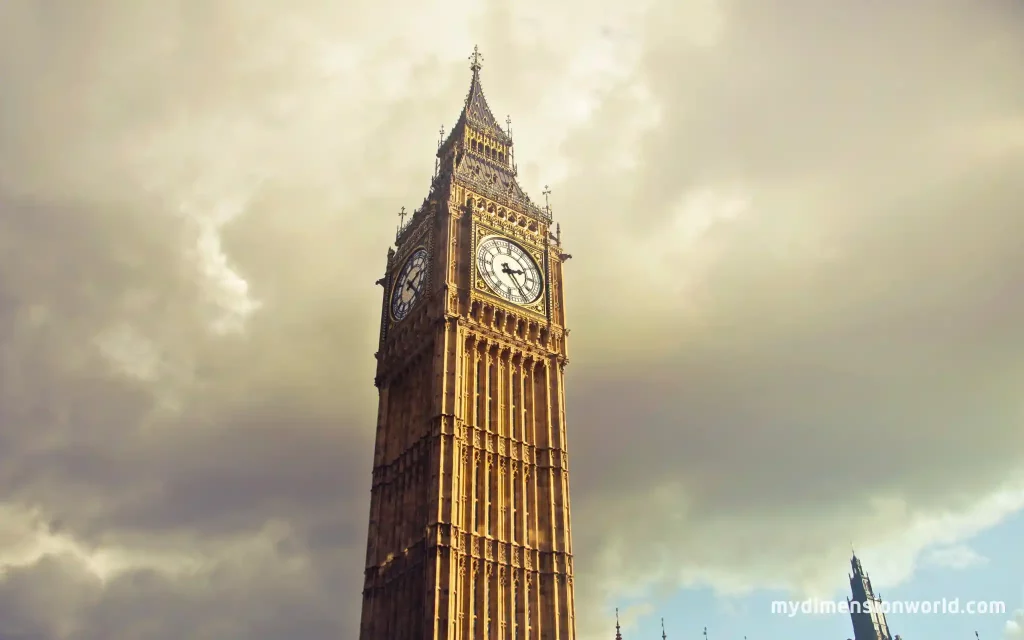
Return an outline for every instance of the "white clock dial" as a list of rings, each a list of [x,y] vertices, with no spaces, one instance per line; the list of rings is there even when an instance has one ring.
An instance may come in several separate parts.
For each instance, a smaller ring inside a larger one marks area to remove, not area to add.
[[[426,249],[420,248],[413,252],[402,268],[395,280],[392,291],[390,304],[391,314],[396,321],[403,320],[423,295],[426,282],[428,264]]]
[[[480,275],[493,292],[504,299],[517,304],[530,304],[540,297],[543,290],[543,282],[540,270],[534,260],[526,250],[506,238],[495,236],[483,239],[478,245],[476,259]]]

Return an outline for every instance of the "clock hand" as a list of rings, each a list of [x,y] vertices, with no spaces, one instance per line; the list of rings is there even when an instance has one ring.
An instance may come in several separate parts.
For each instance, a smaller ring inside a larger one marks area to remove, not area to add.
[[[414,285],[413,285],[412,281],[407,281],[406,284],[406,288],[411,290],[415,293],[413,294],[419,295],[419,289]]]
[[[524,271],[522,269],[516,270],[511,269],[508,263],[503,263],[503,272],[511,277],[511,278],[523,297],[526,299],[527,295],[521,284],[520,284],[515,276],[517,274],[524,275]]]
[[[511,269],[509,263],[503,261],[502,266],[503,272],[510,275],[515,274],[523,275],[524,273],[523,269],[513,270]]]

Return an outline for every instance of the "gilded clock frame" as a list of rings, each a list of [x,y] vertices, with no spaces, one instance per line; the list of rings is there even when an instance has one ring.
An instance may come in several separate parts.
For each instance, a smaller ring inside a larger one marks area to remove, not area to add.
[[[473,294],[508,310],[519,312],[524,310],[543,318],[547,316],[550,281],[545,249],[535,244],[514,236],[503,229],[474,220],[473,227],[470,265]],[[534,260],[541,277],[541,292],[537,299],[530,303],[520,304],[508,301],[495,293],[486,282],[480,272],[476,257],[479,243],[490,237],[504,238],[520,247]]]

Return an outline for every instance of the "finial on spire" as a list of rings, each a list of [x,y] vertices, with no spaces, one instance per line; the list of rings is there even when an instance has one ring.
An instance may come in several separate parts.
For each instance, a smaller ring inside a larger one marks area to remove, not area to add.
[[[619,610],[617,607],[615,610],[616,624],[615,629],[616,627],[616,637],[615,635],[616,640],[622,640],[620,629],[619,618]]]
[[[396,240],[401,233],[404,226],[404,219],[407,214],[406,211],[406,207],[402,206],[398,215],[400,219],[400,222],[396,230]]]
[[[662,640],[667,640],[667,635],[665,631],[664,619],[662,617],[661,621],[662,635]]]
[[[549,215],[550,213],[550,208],[549,197],[551,193],[550,187],[546,184],[542,193],[545,198],[545,209]]]
[[[479,51],[478,45],[474,45],[473,53],[468,57],[472,64],[470,68],[474,73],[478,72],[481,68],[480,62],[483,58],[483,55]]]
[[[703,635],[705,639],[706,640],[707,640],[708,636],[707,627],[704,627],[703,631]]]
[[[444,139],[445,130],[442,124],[439,131],[438,152],[435,159],[435,167],[434,178],[436,179],[440,172],[440,151],[443,145]]]

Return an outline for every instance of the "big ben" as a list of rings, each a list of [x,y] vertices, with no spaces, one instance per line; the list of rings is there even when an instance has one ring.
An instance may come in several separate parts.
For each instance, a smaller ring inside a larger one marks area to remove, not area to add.
[[[481,86],[479,52],[473,50],[469,93],[457,122],[438,147],[436,173],[423,204],[400,227],[381,281],[384,291],[376,377],[379,398],[360,640],[575,640],[575,620],[565,408],[564,371],[567,361],[562,265],[568,258],[548,207],[535,204],[517,183],[510,130],[499,125],[488,105]]]

